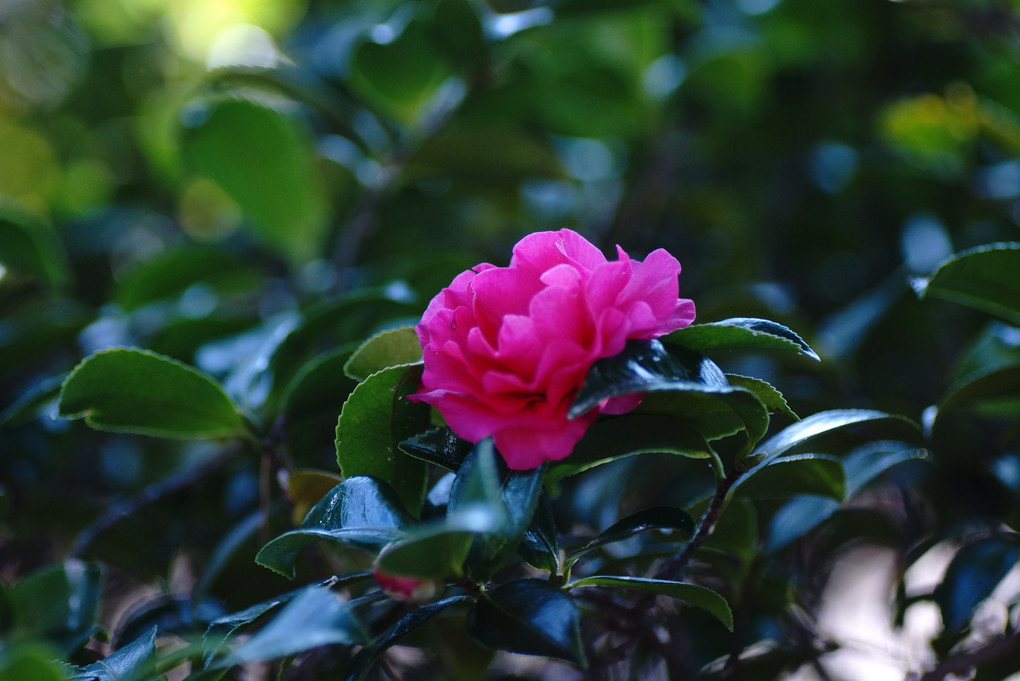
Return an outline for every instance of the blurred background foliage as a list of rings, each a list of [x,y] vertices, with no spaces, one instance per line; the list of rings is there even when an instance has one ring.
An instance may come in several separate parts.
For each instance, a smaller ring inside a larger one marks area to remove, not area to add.
[[[1020,364],[1020,331],[982,313],[929,297],[920,301],[909,283],[954,252],[990,242],[1016,240],[1020,218],[1020,7],[1009,0],[486,0],[7,0],[0,4],[0,378],[0,580],[11,586],[71,556],[108,564],[102,625],[113,632],[129,607],[192,592],[190,618],[204,607],[237,609],[288,587],[255,564],[259,462],[221,458],[218,446],[99,434],[52,416],[60,381],[86,354],[118,344],[145,347],[194,365],[220,380],[266,431],[288,442],[295,466],[334,472],[332,428],[349,386],[338,370],[353,344],[378,327],[417,318],[429,298],[456,273],[482,260],[505,265],[512,245],[527,232],[571,226],[608,249],[618,243],[636,257],[663,246],[682,261],[681,294],[697,301],[700,322],[745,315],[776,319],[803,334],[824,359],[820,365],[735,355],[726,369],[762,377],[779,386],[800,415],[835,407],[873,407],[918,419],[965,375]],[[856,535],[906,550],[973,527],[1018,526],[1020,459],[1015,429],[969,425],[949,432],[927,468],[906,467],[890,484],[885,521],[861,520]],[[804,572],[813,552],[806,549],[786,561],[799,589],[824,579]],[[85,625],[47,643],[66,653],[92,634]],[[18,597],[5,595],[0,623],[10,622]],[[34,656],[21,650],[4,658],[8,668]],[[89,593],[96,583],[80,575],[70,582]],[[321,495],[327,481],[303,481]],[[156,503],[138,502],[157,485]]]

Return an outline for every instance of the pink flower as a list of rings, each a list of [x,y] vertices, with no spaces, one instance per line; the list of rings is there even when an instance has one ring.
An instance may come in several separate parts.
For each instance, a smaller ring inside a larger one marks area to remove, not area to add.
[[[373,577],[385,593],[398,600],[420,603],[425,603],[432,599],[438,591],[439,585],[436,580],[393,576],[383,572],[376,566],[373,570]]]
[[[482,264],[457,276],[450,285],[433,298],[416,329],[423,349],[425,367],[420,392],[411,397],[435,406],[457,436],[476,443],[489,436],[511,469],[524,470],[566,457],[601,412],[621,414],[637,405],[641,396],[618,397],[577,418],[568,420],[567,413],[593,362],[622,352],[627,339],[651,339],[691,324],[696,313],[692,300],[678,298],[679,261],[660,248],[641,261],[633,260],[617,246],[618,260],[610,261],[592,244],[570,229],[528,235],[515,246],[509,268]]]

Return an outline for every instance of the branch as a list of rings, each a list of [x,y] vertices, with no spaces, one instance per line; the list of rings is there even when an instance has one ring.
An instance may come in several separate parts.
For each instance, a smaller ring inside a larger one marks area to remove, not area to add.
[[[948,675],[953,674],[965,676],[969,674],[976,668],[999,662],[1020,660],[1020,633],[1014,632],[1008,636],[994,640],[975,650],[949,657],[943,660],[933,669],[925,673],[917,681],[941,681]]]

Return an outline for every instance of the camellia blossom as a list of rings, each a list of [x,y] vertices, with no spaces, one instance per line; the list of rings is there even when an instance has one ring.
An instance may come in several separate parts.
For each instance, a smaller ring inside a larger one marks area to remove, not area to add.
[[[455,434],[473,443],[492,436],[496,447],[511,469],[525,470],[566,457],[600,413],[621,414],[636,406],[641,396],[626,396],[608,401],[584,415],[569,420],[567,414],[593,362],[620,353],[629,339],[652,339],[692,323],[696,312],[692,300],[678,298],[679,261],[663,249],[654,250],[643,261],[633,260],[617,246],[618,260],[609,261],[597,247],[572,230],[532,233],[515,246],[509,268],[483,264],[460,274],[431,301],[416,329],[423,350],[424,366],[421,390],[409,398],[435,405]]]

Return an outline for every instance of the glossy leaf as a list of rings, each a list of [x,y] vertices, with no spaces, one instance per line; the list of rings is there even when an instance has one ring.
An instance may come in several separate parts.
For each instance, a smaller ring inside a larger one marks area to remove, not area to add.
[[[184,114],[185,128],[184,143],[187,153],[201,173],[215,181],[240,205],[256,229],[256,236],[268,246],[280,250],[297,263],[318,255],[325,234],[327,205],[317,171],[314,152],[310,139],[295,121],[275,109],[248,98],[229,97],[195,104]]]
[[[371,639],[365,626],[342,597],[326,588],[314,587],[305,590],[287,603],[279,613],[264,627],[227,657],[217,663],[217,667],[227,667],[250,662],[274,659],[291,655],[319,646],[341,644],[365,644]]]
[[[464,564],[476,536],[499,530],[507,520],[491,506],[479,502],[449,510],[445,517],[405,532],[403,538],[386,546],[378,558],[377,567],[389,575],[427,579],[437,579],[458,577],[464,574]]]
[[[1013,324],[1020,324],[1020,243],[996,243],[981,246],[955,254],[952,258],[939,266],[928,279],[916,279],[913,286],[921,297],[931,296],[959,303],[997,315]]]
[[[667,351],[660,341],[654,340],[630,340],[622,352],[614,356],[598,360],[592,365],[569,413],[569,417],[575,418],[596,407],[601,402],[607,399],[629,394],[658,390],[675,390],[682,389],[706,391],[727,389],[729,385],[722,371],[712,362],[703,357],[689,353],[684,356],[682,361]]]
[[[554,573],[558,572],[560,559],[556,532],[555,519],[551,502],[547,494],[543,491],[540,495],[530,524],[522,536],[521,542],[518,548],[518,554],[528,563],[534,567]]]
[[[990,596],[999,583],[1020,561],[1020,546],[1014,536],[1000,536],[982,539],[968,545],[959,550],[950,562],[942,581],[935,589],[935,600],[941,610],[943,625],[947,634],[957,634],[967,626],[981,602]]]
[[[771,520],[766,535],[765,550],[770,553],[776,551],[802,536],[823,522],[839,509],[841,501],[830,496],[803,495],[789,501],[777,511]],[[850,498],[891,467],[907,461],[923,459],[927,452],[899,442],[876,442],[857,449],[844,459],[843,464],[846,475],[846,493],[844,498]]]
[[[403,529],[412,525],[415,520],[404,509],[395,492],[382,482],[367,476],[356,476],[345,480],[335,487],[313,507],[299,528],[281,535],[264,546],[255,558],[257,563],[286,576],[294,578],[294,563],[298,550],[319,540],[331,540],[367,549],[377,549],[401,537]]]
[[[804,454],[782,457],[772,460],[767,466],[754,469],[740,478],[731,489],[730,495],[745,497],[752,499],[784,499],[804,494],[830,497],[837,500],[843,500],[846,490],[846,474],[842,463],[838,458],[816,454]]]
[[[586,663],[580,636],[580,612],[570,596],[562,590],[543,580],[527,579],[505,583],[485,593],[468,613],[467,624],[470,633],[481,643],[493,649],[563,659],[583,668]]]
[[[432,429],[403,441],[399,445],[400,449],[407,454],[451,471],[456,472],[467,457],[474,450],[474,444],[458,437],[447,427]]]
[[[115,349],[96,353],[79,364],[64,382],[60,396],[60,415],[69,418],[84,418],[87,424],[99,430],[136,433],[173,438],[216,438],[241,437],[247,434],[245,419],[217,383],[193,368],[171,359],[138,349]]]
[[[820,358],[800,336],[785,326],[768,320],[752,318],[732,318],[717,322],[692,325],[673,332],[659,339],[668,345],[679,345],[701,353],[710,354],[714,350],[742,349],[761,350],[772,349],[792,351],[818,361]]]
[[[372,374],[390,367],[412,364],[421,361],[422,353],[420,343],[413,327],[402,327],[379,333],[366,341],[354,352],[344,367],[344,373],[352,379],[362,381]]]
[[[454,605],[468,600],[468,596],[453,596],[415,609],[403,617],[395,624],[374,639],[356,654],[345,677],[345,681],[363,681],[368,675],[382,654],[399,640],[417,629],[439,612]]]
[[[487,439],[478,445],[461,467],[453,484],[448,505],[450,514],[477,504],[495,512],[498,522],[497,527],[476,536],[472,542],[464,566],[466,574],[478,583],[488,581],[515,553],[532,519],[542,488],[542,471],[540,467],[529,471],[512,471],[501,465],[491,440]]]
[[[783,414],[795,420],[799,420],[799,416],[791,410],[783,394],[777,389],[765,381],[756,378],[734,374],[727,374],[727,379],[730,384],[744,388],[754,395],[754,397],[767,407],[770,412]]]
[[[689,514],[680,509],[668,507],[654,507],[637,512],[618,521],[580,548],[574,551],[566,558],[565,565],[567,569],[585,555],[607,544],[625,540],[639,533],[651,530],[665,530],[671,532],[671,540],[681,543],[689,541],[694,535],[695,523]]]
[[[103,572],[100,566],[70,559],[64,563],[44,568],[22,579],[9,594],[17,628],[38,637],[44,636],[60,644],[65,653],[73,652],[88,639],[92,632],[99,612]]]
[[[152,628],[148,633],[120,648],[103,660],[84,667],[73,677],[71,681],[140,681],[151,678],[155,671],[156,659],[156,648],[155,643],[157,628]]]
[[[583,578],[570,584],[569,589],[588,587],[609,587],[633,589],[661,594],[684,601],[707,612],[715,617],[729,629],[733,630],[733,616],[731,608],[725,598],[711,589],[698,585],[675,581],[625,576],[604,576],[600,575]]]
[[[706,458],[710,456],[711,449],[703,436],[680,419],[673,416],[650,414],[630,413],[617,417],[600,419],[590,426],[567,459],[550,464],[545,480],[552,482],[616,460],[623,457],[646,453],[664,452],[692,458]]]
[[[917,428],[915,423],[904,417],[872,410],[848,409],[819,412],[789,426],[758,446],[749,458],[757,461],[755,468],[763,467],[776,458],[814,438],[839,429],[863,423],[888,422],[900,425],[906,425],[913,429]]]
[[[404,454],[397,446],[400,442],[428,427],[430,413],[428,405],[411,402],[404,397],[416,390],[421,368],[393,367],[374,374],[356,387],[343,406],[336,428],[336,448],[338,464],[344,477],[371,475],[389,484],[397,493],[405,507],[414,514],[418,513],[424,500],[427,472],[424,462]]]
[[[729,384],[721,369],[705,357],[683,349],[675,357],[657,340],[630,341],[621,354],[598,361],[592,366],[569,414],[574,418],[609,398],[636,393],[649,393],[637,411],[675,416],[684,420],[708,439],[714,439],[743,430],[747,432],[749,450],[767,431],[769,420],[768,408],[747,389]]]

